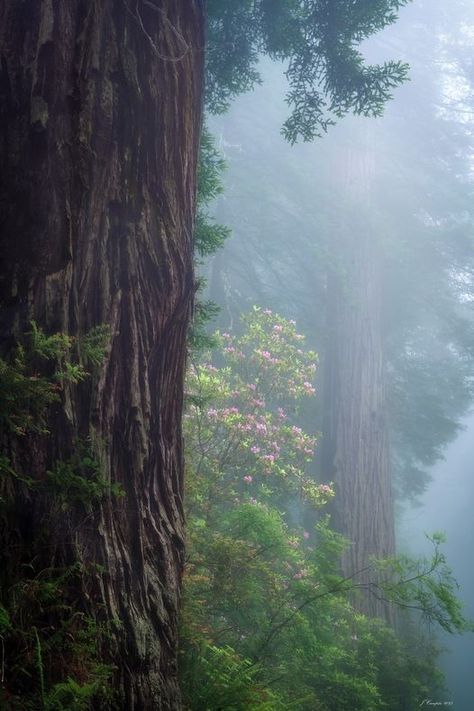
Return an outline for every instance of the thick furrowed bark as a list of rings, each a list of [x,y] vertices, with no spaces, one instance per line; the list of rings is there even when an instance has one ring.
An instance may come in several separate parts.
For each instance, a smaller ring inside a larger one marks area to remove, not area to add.
[[[332,518],[335,528],[346,536],[351,542],[342,562],[344,576],[355,576],[354,581],[368,590],[357,603],[362,612],[392,620],[392,609],[369,592],[369,583],[377,581],[374,571],[367,570],[372,555],[378,558],[395,555],[394,518],[388,433],[386,418],[385,371],[381,309],[382,287],[380,246],[367,218],[372,181],[376,179],[374,162],[368,155],[349,154],[340,162],[344,170],[339,174],[354,205],[353,220],[340,226],[338,246],[343,257],[340,272],[331,273],[328,280],[328,337],[324,367],[324,412],[323,463],[324,475],[335,482],[336,496]]]
[[[85,610],[119,619],[124,627],[108,656],[116,667],[123,709],[173,709],[179,707],[176,673],[176,622],[183,554],[182,467],[181,420],[186,330],[193,298],[192,231],[195,197],[195,175],[201,118],[203,62],[203,15],[201,0],[99,0],[37,0],[30,2],[0,0],[0,140],[1,336],[5,351],[34,318],[45,330],[81,335],[97,324],[109,324],[114,335],[101,375],[63,392],[63,406],[55,413],[50,437],[6,443],[17,469],[38,478],[55,459],[67,457],[78,437],[92,437],[107,477],[123,486],[126,497],[107,501],[93,517],[69,513],[49,522],[50,551],[44,555],[43,566],[78,558],[105,566],[89,590],[78,590]],[[28,545],[49,515],[51,500],[39,497],[34,501],[17,483],[15,494],[20,516],[14,533],[22,548],[22,561],[40,554]],[[20,519],[30,521],[24,531]]]

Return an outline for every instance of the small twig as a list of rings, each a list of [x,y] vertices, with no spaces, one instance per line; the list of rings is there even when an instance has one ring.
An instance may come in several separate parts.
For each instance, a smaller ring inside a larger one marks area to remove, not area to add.
[[[189,47],[185,40],[183,36],[176,28],[171,22],[167,16],[164,10],[156,6],[149,0],[142,0],[143,4],[151,8],[155,11],[161,14],[165,22],[173,33],[182,44],[185,49],[185,52],[189,51]]]
[[[33,628],[36,642],[36,658],[38,669],[40,689],[40,695],[42,706],[42,708],[46,711],[45,687],[44,670],[42,655],[42,651],[41,644],[39,637],[38,632],[36,627]]]
[[[161,54],[151,36],[146,30],[144,26],[143,21],[138,9],[138,3],[134,13],[130,8],[126,0],[122,0],[127,11],[139,26],[141,30],[147,39],[153,51],[157,57],[163,61],[178,62],[182,60],[190,50],[189,46],[186,42],[183,37],[172,24],[162,10],[146,0],[142,0],[145,4],[161,14],[173,33],[185,47],[184,51],[177,57],[166,56]]]
[[[281,629],[291,622],[296,615],[309,604],[321,598],[340,592],[349,592],[353,590],[368,587],[363,583],[354,583],[347,587],[345,585],[358,575],[371,569],[372,566],[366,566],[345,578],[333,587],[317,594],[305,600],[293,610],[291,614],[279,623],[267,634],[266,638],[260,646],[258,652],[259,656],[266,649],[273,638]],[[255,663],[258,663],[258,656]]]
[[[4,640],[3,636],[0,636],[2,650],[1,659],[1,681],[2,685],[4,683],[5,671],[5,651]]]

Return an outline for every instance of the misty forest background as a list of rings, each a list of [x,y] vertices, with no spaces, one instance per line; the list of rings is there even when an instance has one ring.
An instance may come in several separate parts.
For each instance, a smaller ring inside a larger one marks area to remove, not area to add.
[[[468,0],[443,1],[207,0],[86,3],[38,0],[30,12],[12,0],[0,0],[1,247],[0,458],[0,707],[12,711],[114,709],[408,711],[437,701],[462,711],[472,708],[472,514],[472,414],[474,359],[474,233],[473,229],[474,9]]]

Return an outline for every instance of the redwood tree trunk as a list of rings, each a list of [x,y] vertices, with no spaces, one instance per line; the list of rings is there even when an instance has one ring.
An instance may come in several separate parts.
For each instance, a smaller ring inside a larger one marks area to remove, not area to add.
[[[342,562],[344,576],[355,576],[354,581],[366,587],[364,595],[355,602],[364,613],[392,619],[390,608],[370,592],[370,582],[376,582],[375,573],[369,570],[371,556],[382,557],[395,555],[394,521],[389,444],[386,416],[385,369],[381,309],[383,292],[381,271],[382,259],[377,237],[370,225],[370,198],[376,174],[373,156],[351,152],[343,157],[337,173],[345,188],[346,202],[342,212],[347,215],[336,236],[341,262],[329,275],[327,295],[328,311],[327,341],[324,362],[324,410],[323,465],[324,475],[335,482],[336,496],[332,518],[334,527],[348,538],[350,543]]]
[[[18,472],[40,479],[55,460],[67,458],[80,438],[91,437],[105,475],[125,489],[124,499],[107,498],[90,517],[74,509],[52,514],[51,496],[32,496],[21,483],[14,482],[17,516],[10,528],[2,526],[0,548],[5,549],[4,572],[29,561],[36,570],[79,560],[101,564],[93,580],[76,591],[78,607],[92,615],[120,621],[105,653],[116,668],[117,709],[175,709],[180,707],[176,673],[177,615],[183,557],[183,540],[181,415],[187,327],[193,296],[192,242],[196,164],[200,131],[203,75],[203,0],[0,0],[0,140],[1,336],[4,354],[33,318],[47,332],[61,331],[78,336],[98,324],[110,324],[113,336],[101,374],[80,386],[64,388],[61,407],[52,416],[51,435],[5,443]],[[14,683],[5,659],[6,683]]]

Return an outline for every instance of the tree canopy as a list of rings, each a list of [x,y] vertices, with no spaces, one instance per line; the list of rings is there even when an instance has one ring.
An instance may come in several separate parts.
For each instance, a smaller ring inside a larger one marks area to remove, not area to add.
[[[262,54],[285,63],[289,87],[286,99],[291,111],[283,126],[283,134],[292,144],[299,139],[309,141],[325,132],[335,121],[350,112],[367,116],[379,116],[393,89],[407,79],[408,65],[394,59],[373,65],[366,64],[360,45],[365,39],[396,20],[398,10],[410,0],[385,0],[375,3],[370,0],[351,2],[342,0],[209,0],[208,5],[207,104],[209,111],[218,113],[227,109],[232,98],[262,80],[257,67]]]

